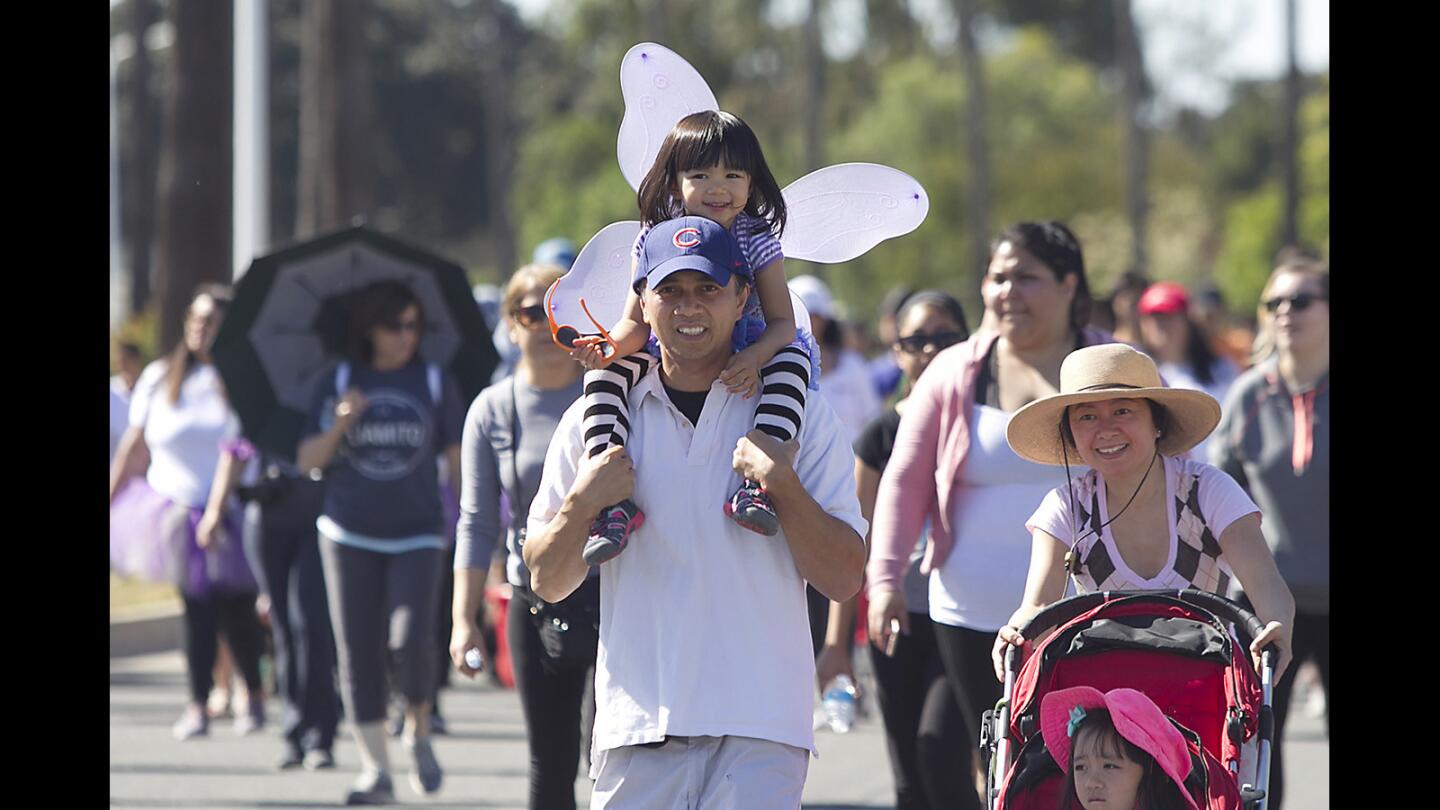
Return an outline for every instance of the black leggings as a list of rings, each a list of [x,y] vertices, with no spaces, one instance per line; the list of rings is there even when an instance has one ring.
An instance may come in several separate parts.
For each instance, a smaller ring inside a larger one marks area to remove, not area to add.
[[[217,654],[217,633],[222,633],[228,642],[235,662],[251,695],[258,700],[262,689],[259,666],[263,630],[255,610],[256,592],[225,595],[213,594],[202,599],[181,593],[184,607],[184,646],[187,662],[191,701],[204,705],[213,686],[213,671]]]
[[[1299,665],[1306,659],[1313,660],[1319,671],[1322,688],[1328,703],[1330,662],[1329,621],[1328,614],[1311,614],[1296,612],[1292,637],[1294,658],[1283,677],[1274,687],[1272,694],[1272,707],[1275,719],[1275,727],[1270,774],[1268,807],[1272,810],[1281,810],[1284,796],[1284,769],[1283,750],[1284,732]],[[1328,731],[1328,704],[1325,723]]]
[[[347,718],[357,724],[383,721],[387,713],[387,673],[394,675],[396,689],[411,707],[429,703],[434,694],[436,657],[433,647],[436,594],[443,560],[440,549],[424,548],[390,555],[346,546],[321,536],[319,543],[337,649],[342,698]]]
[[[582,737],[589,738],[588,730],[582,734],[582,706],[589,682],[593,681],[593,665],[555,673],[548,672],[543,665],[544,650],[528,611],[534,599],[524,588],[513,588],[513,597],[507,610],[506,630],[513,670],[525,720],[530,759],[528,810],[572,810],[576,807],[574,791]]]
[[[283,701],[281,732],[289,745],[302,750],[331,750],[338,723],[340,699],[335,686],[336,655],[315,523],[320,510],[320,485],[305,479],[278,479],[271,485],[281,490],[276,499],[265,504],[251,504],[246,511],[245,547],[252,571],[271,601],[270,622],[274,647],[274,660],[279,696]]]
[[[938,650],[943,662],[947,680],[959,705],[963,721],[967,749],[978,749],[979,729],[984,711],[992,708],[1002,695],[1003,687],[995,678],[990,656],[996,633],[979,631],[933,622]],[[985,805],[971,783],[971,789],[956,793],[958,807],[979,809]]]
[[[924,613],[909,613],[910,633],[897,637],[893,657],[868,644],[876,681],[877,695],[884,722],[889,755],[896,788],[896,810],[936,810],[950,806],[951,798],[973,793],[972,767],[974,740],[965,736],[964,720],[946,677],[931,619]]]

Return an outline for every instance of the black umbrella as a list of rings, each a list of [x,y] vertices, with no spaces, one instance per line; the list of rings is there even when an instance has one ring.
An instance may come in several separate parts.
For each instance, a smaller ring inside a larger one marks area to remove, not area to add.
[[[499,360],[488,328],[461,266],[361,225],[290,246],[255,260],[236,286],[233,302],[212,347],[212,355],[246,435],[259,449],[293,460],[316,385],[332,379],[334,366],[342,356],[350,303],[355,291],[381,280],[404,282],[419,299],[425,322],[419,353],[424,362],[440,364],[468,404],[488,383]]]

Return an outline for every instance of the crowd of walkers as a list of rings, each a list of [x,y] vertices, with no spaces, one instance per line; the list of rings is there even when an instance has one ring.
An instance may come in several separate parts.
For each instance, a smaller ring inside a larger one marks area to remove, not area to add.
[[[853,453],[854,496],[869,527],[862,594],[834,601],[812,588],[809,606],[817,686],[855,672],[854,639],[864,637],[900,808],[983,807],[981,766],[974,750],[982,714],[1000,699],[999,660],[1029,616],[1074,591],[1193,587],[1241,599],[1265,627],[1253,649],[1272,642],[1281,651],[1275,705],[1281,737],[1300,664],[1313,667],[1328,694],[1329,520],[1329,400],[1329,284],[1326,264],[1301,250],[1282,251],[1262,293],[1254,330],[1228,317],[1214,292],[1129,272],[1106,298],[1092,293],[1079,239],[1059,222],[1020,222],[996,235],[980,287],[984,307],[974,331],[958,299],[938,290],[900,291],[881,305],[885,344],[867,361],[827,285],[810,275],[790,280],[816,334],[821,396]],[[398,281],[372,284],[353,303],[345,355],[316,389],[295,459],[259,452],[243,436],[209,352],[230,298],[225,287],[204,286],[189,304],[181,344],[142,370],[134,345],[118,347],[111,387],[111,563],[118,573],[175,583],[183,603],[189,700],[172,730],[180,741],[208,735],[217,667],[222,643],[245,690],[234,706],[236,733],[255,733],[267,722],[261,655],[273,654],[282,741],[280,768],[333,769],[335,737],[342,718],[356,744],[360,772],[346,803],[379,804],[395,800],[385,721],[392,710],[416,794],[433,795],[444,782],[431,718],[448,661],[461,676],[477,676],[476,650],[487,650],[485,597],[497,585],[510,591],[504,633],[527,730],[530,808],[574,808],[574,782],[595,716],[597,657],[624,654],[601,644],[601,566],[590,566],[567,596],[551,604],[537,593],[524,543],[539,524],[532,503],[554,472],[552,438],[582,393],[584,368],[552,339],[543,298],[573,255],[520,267],[499,292],[494,329],[507,369],[472,402],[464,402],[448,371],[419,359],[426,314],[414,293]],[[402,453],[367,442],[389,430],[424,436]],[[1282,807],[1285,770],[1276,746],[1269,807]]]

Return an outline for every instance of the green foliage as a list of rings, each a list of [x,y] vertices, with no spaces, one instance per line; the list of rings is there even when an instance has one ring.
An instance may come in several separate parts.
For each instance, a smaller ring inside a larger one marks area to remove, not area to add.
[[[494,246],[504,241],[495,212],[505,205],[522,262],[542,239],[564,235],[580,246],[610,221],[637,218],[635,196],[618,171],[614,144],[624,107],[618,83],[619,60],[636,41],[655,40],[683,55],[707,79],[723,108],[739,114],[755,129],[777,179],[785,186],[808,171],[804,137],[810,98],[803,19],[777,21],[771,0],[572,0],[552,4],[544,22],[526,27],[506,0],[366,0],[377,119],[375,158],[383,224],[468,265],[477,280],[497,281],[513,269],[497,267]],[[1103,295],[1130,263],[1130,229],[1125,213],[1124,136],[1115,74],[1114,4],[1081,0],[978,0],[986,90],[992,232],[1019,220],[1060,219],[1070,223],[1083,243],[1093,290]],[[930,45],[905,3],[865,0],[864,45],[853,58],[825,63],[822,122],[824,163],[873,160],[915,175],[930,194],[930,217],[914,234],[888,241],[846,266],[788,266],[790,276],[812,271],[827,279],[853,316],[870,321],[875,305],[893,285],[930,286],[958,295],[978,323],[980,267],[967,266],[966,194],[971,180],[965,146],[966,91],[954,45]],[[1232,307],[1251,310],[1277,245],[1280,82],[1236,84],[1229,107],[1214,118],[1186,110],[1150,133],[1148,274],[1195,284],[1215,275]],[[287,241],[295,219],[301,13],[300,0],[271,0],[272,237]],[[1303,241],[1329,252],[1329,77],[1309,80],[1302,112],[1300,225]],[[511,192],[505,201],[486,196],[492,89],[485,84],[497,41],[511,46],[515,145]],[[153,321],[144,314],[125,327],[154,356]],[[162,86],[168,50],[156,52],[156,90]],[[126,2],[112,10],[112,29],[123,27]]]
[[[1278,182],[1272,182],[1259,191],[1245,197],[1229,207],[1224,217],[1224,243],[1216,262],[1215,279],[1228,307],[1234,312],[1244,313],[1253,312],[1272,266],[1272,260],[1277,248],[1277,237],[1282,217],[1283,195]]]
[[[1277,178],[1252,193],[1240,196],[1224,210],[1223,243],[1215,262],[1215,279],[1232,311],[1246,313],[1254,311],[1278,250],[1284,195]],[[1322,256],[1329,256],[1329,146],[1328,131],[1329,89],[1327,76],[1321,78],[1303,103],[1301,116],[1300,177],[1301,195],[1299,217],[1300,243],[1319,250]]]
[[[152,306],[145,311],[131,315],[111,337],[115,343],[131,342],[139,347],[143,361],[148,362],[159,357],[157,318],[155,312],[156,307]],[[119,371],[112,366],[111,375]]]

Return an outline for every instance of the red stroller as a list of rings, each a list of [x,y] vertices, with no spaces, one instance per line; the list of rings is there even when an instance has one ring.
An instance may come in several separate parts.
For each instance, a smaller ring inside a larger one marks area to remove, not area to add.
[[[1205,592],[1189,590],[1082,594],[1051,605],[1020,630],[1032,650],[1018,669],[1016,648],[1007,650],[1004,695],[995,711],[986,713],[981,732],[982,755],[990,754],[988,803],[991,810],[1054,810],[1066,777],[1047,751],[1039,727],[1040,702],[1049,692],[1082,684],[1106,691],[1123,686],[1143,691],[1170,718],[1190,744],[1192,767],[1185,784],[1204,810],[1264,810],[1273,723],[1271,714],[1272,650],[1263,652],[1263,677],[1257,679],[1247,645],[1262,629],[1257,617],[1230,601]],[[1232,623],[1243,644],[1226,627]],[[1032,640],[1050,634],[1037,644]]]

